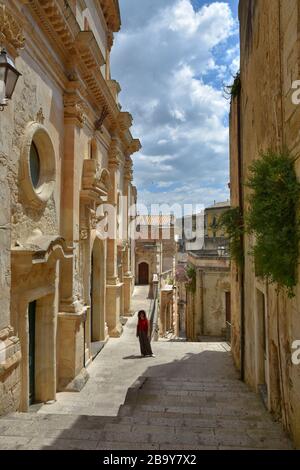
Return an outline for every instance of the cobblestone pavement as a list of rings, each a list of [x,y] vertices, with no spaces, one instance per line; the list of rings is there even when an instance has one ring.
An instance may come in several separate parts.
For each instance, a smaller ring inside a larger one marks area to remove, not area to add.
[[[274,422],[255,393],[239,380],[233,365],[228,344],[219,342],[207,343],[169,342],[165,341],[153,343],[154,358],[141,358],[138,343],[135,335],[136,313],[126,324],[123,335],[118,339],[110,339],[89,368],[90,379],[80,393],[59,393],[55,404],[42,406],[38,411],[25,414],[15,413],[0,419],[0,449],[174,449],[254,449],[291,449],[291,443],[282,431],[279,423]],[[148,309],[150,301],[147,297],[147,287],[137,287],[133,300],[134,309]]]

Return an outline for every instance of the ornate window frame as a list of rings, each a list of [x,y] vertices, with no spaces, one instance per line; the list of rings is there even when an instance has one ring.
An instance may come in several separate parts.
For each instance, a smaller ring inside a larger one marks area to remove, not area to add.
[[[21,163],[20,182],[28,203],[34,206],[39,207],[45,205],[52,195],[55,187],[56,177],[56,160],[54,147],[50,136],[45,126],[38,122],[32,121],[26,127],[25,134],[21,149]],[[30,167],[30,152],[32,143],[34,143],[38,151],[40,162],[40,175],[39,182],[35,188],[32,182]]]

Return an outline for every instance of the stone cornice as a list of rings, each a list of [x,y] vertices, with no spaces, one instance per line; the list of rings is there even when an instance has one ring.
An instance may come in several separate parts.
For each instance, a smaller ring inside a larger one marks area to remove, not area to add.
[[[22,0],[27,4],[62,60],[69,72],[68,77],[70,81],[81,81],[86,90],[84,98],[91,104],[96,114],[101,115],[101,111],[105,108],[107,112],[105,124],[109,131],[119,134],[123,144],[124,151],[133,153],[138,146],[136,141],[132,144],[132,137],[128,130],[132,122],[131,114],[120,111],[117,101],[117,95],[120,90],[119,84],[112,80],[107,81],[103,76],[100,68],[106,62],[92,31],[81,31],[76,19],[72,10],[64,0]],[[65,105],[67,117],[75,116],[79,124],[84,125],[83,102],[76,102],[69,96]],[[118,2],[103,0],[102,7],[109,17],[117,17]],[[70,94],[67,89],[66,94]]]
[[[54,256],[56,259],[69,258],[73,257],[73,248],[68,246],[63,238],[59,236],[39,236],[41,237],[36,237],[24,242],[21,246],[11,248],[12,268],[17,273],[28,274],[32,268],[32,264],[43,263],[48,263],[49,259]]]
[[[92,31],[81,31],[80,27],[72,10],[64,0],[22,0],[29,8],[59,56],[69,81],[69,85],[66,85],[65,98],[65,119],[75,118],[79,126],[83,126],[85,118],[84,114],[88,106],[94,111],[97,120],[105,108],[106,114],[102,124],[106,127],[109,132],[119,136],[121,143],[122,153],[129,156],[141,148],[139,140],[133,139],[129,129],[132,123],[132,118],[129,113],[121,111],[117,102],[117,96],[120,90],[119,84],[113,80],[106,80],[101,71],[101,67],[106,62]],[[102,0],[104,11],[109,11],[116,16],[118,9],[118,2]],[[74,82],[79,82],[82,86],[81,99],[69,90]]]
[[[75,42],[76,47],[81,56],[81,57],[88,69],[92,69],[95,68],[100,67],[105,64],[105,60],[92,31],[81,31],[77,34]]]
[[[74,56],[76,52],[74,45],[75,40],[80,31],[80,29],[75,16],[71,8],[66,6],[68,5],[61,0],[51,1],[53,0],[23,0],[23,3],[27,3],[30,9],[56,49],[61,57],[66,62],[70,56]]]

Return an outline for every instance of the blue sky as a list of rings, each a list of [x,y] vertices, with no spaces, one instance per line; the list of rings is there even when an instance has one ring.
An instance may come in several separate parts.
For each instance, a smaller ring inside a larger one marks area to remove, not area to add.
[[[228,143],[228,115],[229,103],[224,98],[223,85],[230,83],[239,66],[238,22],[237,17],[238,0],[204,2],[203,0],[120,0],[122,23],[121,31],[116,35],[112,55],[112,77],[120,82],[122,89],[120,100],[123,110],[130,111],[134,118],[133,135],[140,138],[143,147],[141,151],[134,155],[134,182],[138,189],[138,201],[146,205],[166,203],[199,204],[209,205],[216,201],[226,200],[229,196],[228,184],[229,178]]]

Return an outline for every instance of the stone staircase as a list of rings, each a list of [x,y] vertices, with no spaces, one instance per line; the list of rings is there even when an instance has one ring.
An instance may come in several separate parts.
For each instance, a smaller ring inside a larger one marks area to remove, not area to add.
[[[16,413],[0,419],[0,449],[51,449],[154,450],[239,449],[292,449],[291,442],[282,430],[280,423],[274,422],[257,396],[243,383],[237,380],[194,379],[190,380],[183,378],[141,377],[128,390],[125,402],[120,408],[118,417],[83,416],[28,413],[24,414]]]

